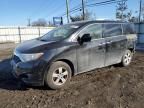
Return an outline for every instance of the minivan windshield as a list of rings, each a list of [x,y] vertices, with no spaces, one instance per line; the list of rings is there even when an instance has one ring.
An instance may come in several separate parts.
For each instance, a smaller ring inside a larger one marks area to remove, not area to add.
[[[49,32],[40,38],[39,39],[39,40],[44,41],[57,41],[69,38],[74,32],[76,32],[79,27],[78,25],[72,25],[68,24],[70,25],[65,25],[57,28]]]

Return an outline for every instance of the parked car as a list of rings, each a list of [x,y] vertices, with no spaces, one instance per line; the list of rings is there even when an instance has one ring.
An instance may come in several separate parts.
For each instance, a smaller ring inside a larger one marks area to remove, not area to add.
[[[39,38],[31,40],[24,42],[16,47],[11,63],[13,67],[13,72],[12,72],[14,76],[21,79],[24,83],[36,86],[40,86],[45,85],[53,89],[59,89],[68,84],[72,76],[98,68],[100,68],[115,64],[120,64],[123,66],[128,66],[131,62],[133,55],[135,51],[136,39],[137,39],[134,24],[130,23],[123,22],[117,21],[86,21],[84,22],[80,22],[63,25],[63,26],[56,28],[45,35]]]

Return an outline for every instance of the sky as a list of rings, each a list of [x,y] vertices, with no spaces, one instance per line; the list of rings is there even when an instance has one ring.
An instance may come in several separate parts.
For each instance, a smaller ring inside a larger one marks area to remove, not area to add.
[[[31,22],[35,21],[38,19],[43,18],[47,20],[48,21],[52,21],[52,18],[55,17],[60,16],[66,12],[66,0],[0,0],[0,26],[26,26],[28,23],[28,19],[31,19]],[[101,19],[115,19],[116,5],[117,4],[110,4],[108,5],[92,7],[90,8],[86,7],[90,12],[94,14],[96,18]],[[134,12],[139,10],[139,0],[128,0],[127,5],[128,5],[128,9],[133,11]],[[70,8],[71,9],[76,6],[78,6],[81,2],[81,0],[69,0],[69,4]],[[87,0],[88,5],[89,4],[94,3],[105,1],[107,0]],[[66,22],[66,17],[64,17],[64,22]],[[74,13],[77,14],[79,13]],[[74,15],[73,13],[72,15]]]

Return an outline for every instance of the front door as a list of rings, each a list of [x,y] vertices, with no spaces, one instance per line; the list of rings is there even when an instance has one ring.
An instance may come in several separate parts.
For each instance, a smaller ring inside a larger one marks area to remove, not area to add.
[[[88,43],[84,43],[83,45],[78,45],[77,48],[76,52],[77,58],[77,66],[78,72],[83,72],[87,70],[88,70],[89,66],[89,57],[90,49],[91,45],[90,47],[90,42],[86,42]]]
[[[79,46],[77,49],[77,54],[78,72],[82,72],[89,71],[89,70],[97,68],[102,67],[104,66],[105,56],[105,39],[102,38],[102,24],[91,24],[86,27],[80,32],[78,36],[80,37],[84,35],[85,34],[90,34],[90,35],[92,38],[91,42],[84,43],[84,44]]]

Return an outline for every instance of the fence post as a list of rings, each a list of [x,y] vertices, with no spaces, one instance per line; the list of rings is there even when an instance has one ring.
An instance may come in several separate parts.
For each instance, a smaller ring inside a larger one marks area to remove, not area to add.
[[[18,29],[19,40],[20,44],[22,40],[21,39],[21,28],[19,26]]]
[[[38,26],[39,38],[41,35],[40,26],[39,28]]]

